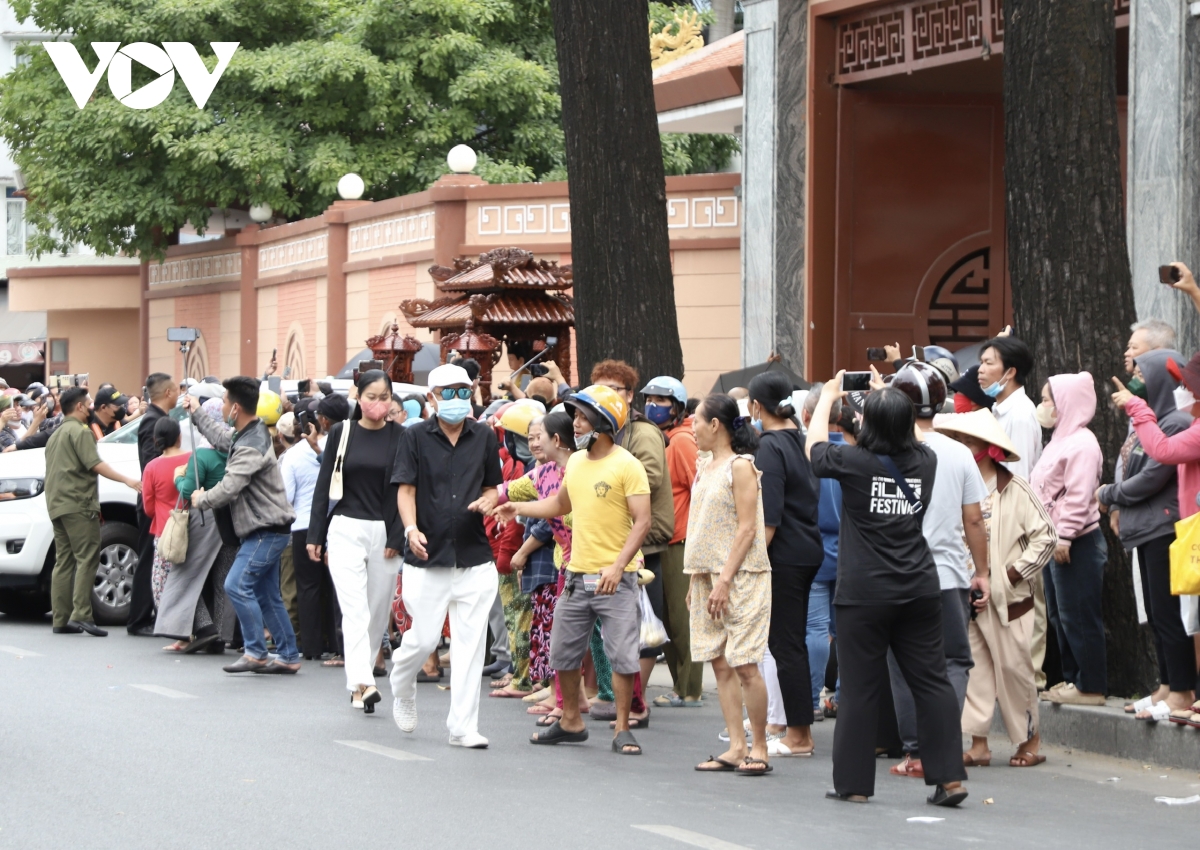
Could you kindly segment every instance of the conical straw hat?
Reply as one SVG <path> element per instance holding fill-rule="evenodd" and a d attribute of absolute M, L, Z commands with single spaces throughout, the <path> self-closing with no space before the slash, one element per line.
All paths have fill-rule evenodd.
<path fill-rule="evenodd" d="M 948 415 L 940 418 L 935 426 L 935 431 L 949 435 L 960 434 L 969 436 L 999 447 L 1005 454 L 1005 460 L 1009 462 L 1021 460 L 1008 436 L 990 410 L 980 409 L 968 413 Z"/>

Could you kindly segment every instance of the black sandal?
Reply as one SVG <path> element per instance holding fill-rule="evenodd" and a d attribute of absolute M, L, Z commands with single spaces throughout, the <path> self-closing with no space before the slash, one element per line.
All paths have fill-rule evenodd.
<path fill-rule="evenodd" d="M 547 728 L 558 722 L 561 718 L 561 716 L 546 715 L 546 716 L 541 717 L 535 722 L 535 726 L 543 728 Z"/>
<path fill-rule="evenodd" d="M 773 771 L 773 767 L 765 760 L 747 756 L 740 765 L 736 767 L 735 772 L 741 776 L 763 776 Z"/>
<path fill-rule="evenodd" d="M 613 752 L 624 755 L 642 755 L 642 748 L 630 731 L 625 730 L 618 733 L 614 738 L 612 744 L 612 748 Z M 627 751 L 625 747 L 636 747 L 636 751 Z"/>
<path fill-rule="evenodd" d="M 825 793 L 825 798 L 845 802 L 860 803 L 864 804 L 868 802 L 868 797 L 864 795 L 852 794 L 848 793 L 842 794 L 834 790 L 830 790 Z"/>
<path fill-rule="evenodd" d="M 706 761 L 696 766 L 695 769 L 698 772 L 732 772 L 736 770 L 737 766 L 735 763 L 727 761 L 721 758 L 710 755 Z M 705 767 L 709 763 L 719 765 L 715 767 Z"/>
<path fill-rule="evenodd" d="M 563 729 L 556 720 L 545 732 L 535 733 L 530 739 L 531 744 L 555 745 L 561 743 L 582 743 L 588 739 L 588 732 L 586 728 L 577 732 L 571 732 Z"/>
<path fill-rule="evenodd" d="M 943 807 L 956 807 L 968 797 L 968 793 L 965 788 L 960 788 L 955 792 L 948 792 L 946 788 L 942 785 L 938 785 L 933 793 L 927 797 L 927 802 L 932 805 Z"/>

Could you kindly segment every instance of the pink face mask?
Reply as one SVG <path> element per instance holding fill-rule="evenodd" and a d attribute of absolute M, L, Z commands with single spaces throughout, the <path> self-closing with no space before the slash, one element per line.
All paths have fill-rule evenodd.
<path fill-rule="evenodd" d="M 382 421 L 387 417 L 390 407 L 390 403 L 384 399 L 379 401 L 360 401 L 359 405 L 362 411 L 363 418 L 373 421 Z"/>

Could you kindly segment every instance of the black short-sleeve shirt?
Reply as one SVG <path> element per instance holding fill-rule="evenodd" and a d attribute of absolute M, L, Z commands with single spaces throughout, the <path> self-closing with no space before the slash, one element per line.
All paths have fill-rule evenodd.
<path fill-rule="evenodd" d="M 941 593 L 936 566 L 923 534 L 921 520 L 914 512 L 895 480 L 875 455 L 861 447 L 821 442 L 811 448 L 812 467 L 817 477 L 837 479 L 841 483 L 843 504 L 840 532 L 835 605 L 873 605 L 900 604 Z M 918 498 L 927 501 L 933 491 L 937 457 L 924 446 L 892 457 Z"/>
<path fill-rule="evenodd" d="M 467 510 L 467 506 L 480 497 L 484 488 L 497 487 L 503 482 L 497 437 L 492 429 L 476 421 L 466 421 L 456 444 L 451 444 L 435 416 L 412 426 L 398 448 L 392 483 L 416 486 L 417 527 L 427 540 L 428 560 L 422 560 L 411 553 L 406 538 L 404 555 L 406 564 L 428 567 L 472 567 L 493 561 L 493 556 L 481 514 Z"/>
<path fill-rule="evenodd" d="M 761 482 L 765 525 L 773 526 L 776 530 L 767 550 L 773 569 L 795 566 L 819 566 L 825 557 L 818 523 L 819 485 L 805 452 L 805 437 L 799 429 L 781 429 L 764 432 L 754 462 L 762 473 Z"/>

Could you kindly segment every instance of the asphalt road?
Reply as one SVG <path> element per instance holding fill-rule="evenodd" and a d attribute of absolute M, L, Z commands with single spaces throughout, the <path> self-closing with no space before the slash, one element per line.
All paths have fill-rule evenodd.
<path fill-rule="evenodd" d="M 705 756 L 722 751 L 715 698 L 703 709 L 655 709 L 650 728 L 637 734 L 646 754 L 627 758 L 610 752 L 608 730 L 595 729 L 588 744 L 541 748 L 526 743 L 534 727 L 521 701 L 483 699 L 480 730 L 492 741 L 487 752 L 449 748 L 444 723 L 450 693 L 431 685 L 419 686 L 417 732 L 401 734 L 391 719 L 389 691 L 375 716 L 351 710 L 341 671 L 308 663 L 297 677 L 230 676 L 219 669 L 231 656 L 175 657 L 161 652 L 162 639 L 52 635 L 49 626 L 0 619 L 0 848 L 172 849 L 177 848 L 453 848 L 634 847 L 645 850 L 829 847 L 881 848 L 982 846 L 1119 848 L 1194 845 L 1200 804 L 1172 807 L 1154 803 L 1154 797 L 1200 795 L 1200 775 L 1052 749 L 1047 764 L 1033 769 L 973 768 L 969 799 L 959 811 L 926 806 L 921 781 L 887 776 L 888 763 L 880 760 L 877 796 L 866 806 L 826 801 L 834 721 L 816 725 L 817 757 L 774 760 L 775 773 L 763 778 L 697 774 L 692 767 Z M 997 762 L 1006 764 L 1007 742 L 992 739 Z M 908 822 L 911 817 L 944 817 L 936 823 Z"/>

